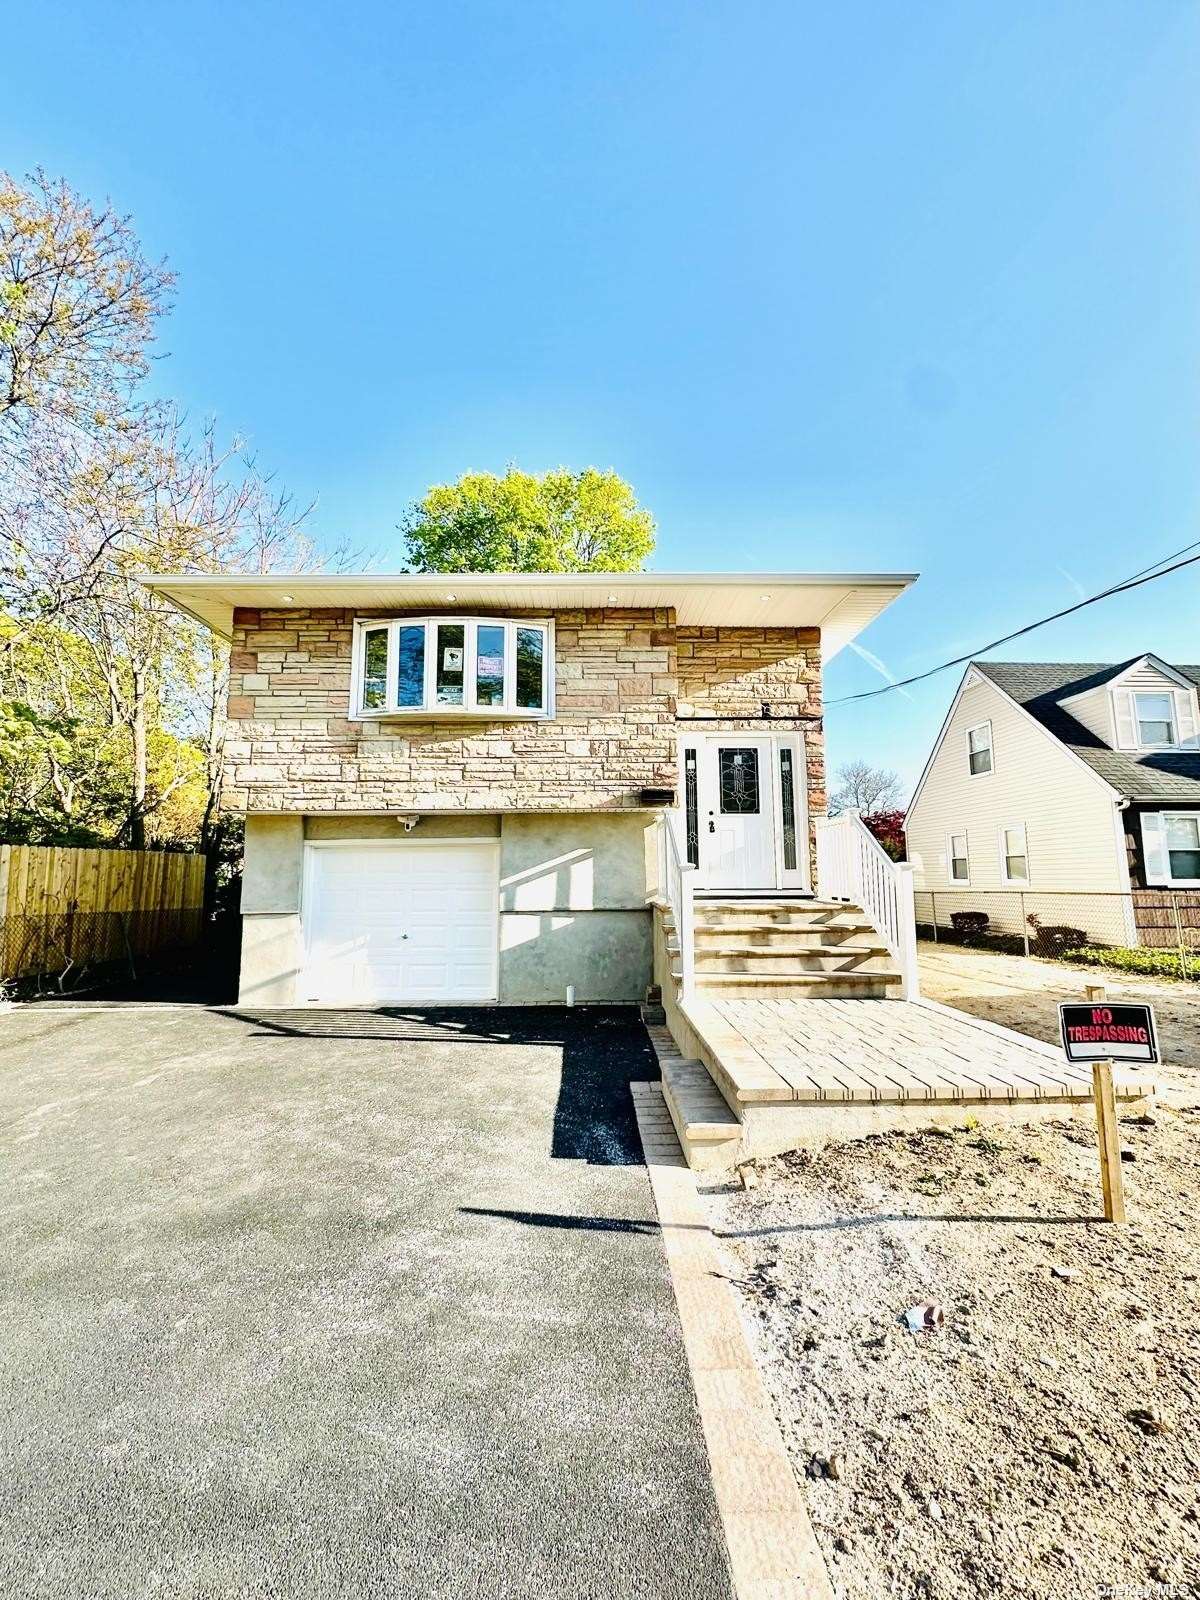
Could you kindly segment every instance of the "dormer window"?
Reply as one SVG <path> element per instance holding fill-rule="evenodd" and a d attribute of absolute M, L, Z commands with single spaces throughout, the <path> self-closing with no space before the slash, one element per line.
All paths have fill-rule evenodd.
<path fill-rule="evenodd" d="M 423 716 L 432 718 L 475 717 L 540 718 L 552 715 L 552 622 L 539 620 L 447 616 L 437 617 L 356 620 L 354 627 L 351 709 L 355 717 Z"/>
<path fill-rule="evenodd" d="M 1175 719 L 1174 697 L 1171 693 L 1147 692 L 1138 692 L 1133 695 L 1134 711 L 1139 746 L 1146 749 L 1173 747 L 1178 743 Z"/>

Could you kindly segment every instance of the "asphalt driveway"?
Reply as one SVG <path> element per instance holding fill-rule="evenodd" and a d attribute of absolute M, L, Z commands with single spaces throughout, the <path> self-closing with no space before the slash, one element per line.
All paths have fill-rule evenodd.
<path fill-rule="evenodd" d="M 705 1453 L 626 1085 L 656 1070 L 633 1010 L 279 1014 L 131 1006 L 20 1009 L 0 1015 L 0 1116 L 5 1174 L 0 1191 L 0 1592 L 17 1596 L 532 1597 L 722 1600 L 730 1593 Z"/>

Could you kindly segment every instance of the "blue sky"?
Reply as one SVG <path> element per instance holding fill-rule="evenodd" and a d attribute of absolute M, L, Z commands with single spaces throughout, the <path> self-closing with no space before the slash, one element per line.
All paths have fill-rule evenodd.
<path fill-rule="evenodd" d="M 393 524 L 424 487 L 469 469 L 597 464 L 623 473 L 659 520 L 659 568 L 919 569 L 923 579 L 861 642 L 899 676 L 921 669 L 1129 573 L 1200 534 L 1200 10 L 1189 0 L 810 4 L 606 3 L 196 4 L 46 3 L 9 14 L 0 84 L 0 161 L 18 173 L 38 164 L 131 212 L 149 251 L 168 255 L 181 280 L 155 381 L 192 411 L 250 435 L 261 459 L 302 497 L 319 496 L 316 527 L 399 559 Z M 1111 660 L 1148 649 L 1200 660 L 1200 567 L 1046 629 L 1004 657 Z M 862 755 L 916 777 L 958 678 L 829 712 L 831 763 Z M 831 700 L 880 683 L 875 669 L 847 651 L 827 672 Z"/>

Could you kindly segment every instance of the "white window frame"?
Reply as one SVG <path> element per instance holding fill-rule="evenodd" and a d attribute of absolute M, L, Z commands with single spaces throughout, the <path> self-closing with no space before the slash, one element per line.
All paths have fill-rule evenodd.
<path fill-rule="evenodd" d="M 947 853 L 946 857 L 947 881 L 953 886 L 970 886 L 970 874 L 969 838 L 967 829 L 954 830 L 947 837 Z M 954 877 L 954 863 L 956 858 L 953 846 L 955 838 L 961 837 L 964 841 L 964 850 L 961 858 L 965 861 L 967 868 L 966 876 L 961 878 Z"/>
<path fill-rule="evenodd" d="M 1200 814 L 1192 810 L 1163 810 L 1158 813 L 1161 821 L 1163 854 L 1167 876 L 1166 887 L 1195 887 L 1200 885 L 1200 877 L 1192 878 L 1177 878 L 1171 872 L 1170 849 L 1167 833 L 1168 825 L 1171 819 L 1185 818 L 1195 822 L 1200 829 Z"/>
<path fill-rule="evenodd" d="M 991 719 L 984 721 L 967 728 L 965 737 L 968 777 L 974 779 L 992 776 L 995 771 L 995 758 L 992 726 Z M 989 766 L 986 771 L 974 772 L 971 766 L 971 736 L 986 728 L 987 736 L 987 748 L 989 756 Z"/>
<path fill-rule="evenodd" d="M 484 615 L 428 614 L 418 616 L 356 617 L 353 623 L 349 720 L 359 721 L 406 718 L 424 720 L 461 719 L 548 720 L 554 717 L 554 622 L 552 617 L 504 617 Z M 476 704 L 477 631 L 481 625 L 505 629 L 505 694 L 502 706 Z M 397 640 L 400 628 L 419 626 L 425 628 L 423 700 L 420 706 L 398 706 L 392 698 L 396 692 Z M 439 625 L 464 626 L 463 704 L 455 706 L 436 702 L 436 642 Z M 534 628 L 544 631 L 541 708 L 517 707 L 516 643 L 517 629 Z M 376 709 L 363 706 L 365 667 L 365 634 L 378 629 L 388 630 L 385 705 Z"/>
<path fill-rule="evenodd" d="M 1151 750 L 1172 750 L 1179 748 L 1179 724 L 1175 695 L 1172 689 L 1154 690 L 1131 690 L 1131 696 L 1134 730 L 1138 749 Z M 1147 721 L 1167 721 L 1171 729 L 1171 739 L 1166 742 L 1145 742 L 1142 732 L 1143 719 L 1139 705 L 1140 700 L 1151 696 L 1168 702 L 1169 714 L 1167 718 L 1148 718 Z"/>
<path fill-rule="evenodd" d="M 1014 822 L 1000 825 L 998 832 L 999 867 L 1001 880 L 1006 886 L 1028 888 L 1031 883 L 1031 873 L 1026 824 Z M 1019 830 L 1022 841 L 1022 854 L 1026 864 L 1026 870 L 1024 879 L 1010 877 L 1007 868 L 1008 855 L 1006 849 L 1005 838 L 1006 832 Z"/>

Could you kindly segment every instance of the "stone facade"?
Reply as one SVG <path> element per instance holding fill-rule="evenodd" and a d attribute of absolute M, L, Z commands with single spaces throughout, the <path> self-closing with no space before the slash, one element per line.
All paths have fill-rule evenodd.
<path fill-rule="evenodd" d="M 679 626 L 675 630 L 678 687 L 677 714 L 680 724 L 692 720 L 705 723 L 713 731 L 765 732 L 764 721 L 783 731 L 799 730 L 805 734 L 809 815 L 823 815 L 827 807 L 822 710 L 820 634 L 818 629 L 714 627 Z"/>
<path fill-rule="evenodd" d="M 354 720 L 349 718 L 352 624 L 355 614 L 344 609 L 236 611 L 230 683 L 226 804 L 250 812 L 316 813 L 421 811 L 530 812 L 600 811 L 637 808 L 643 789 L 675 785 L 678 722 L 701 718 L 714 730 L 772 726 L 806 733 L 810 813 L 825 807 L 820 695 L 820 642 L 817 630 L 677 627 L 670 610 L 610 608 L 555 614 L 555 716 L 544 721 Z"/>

